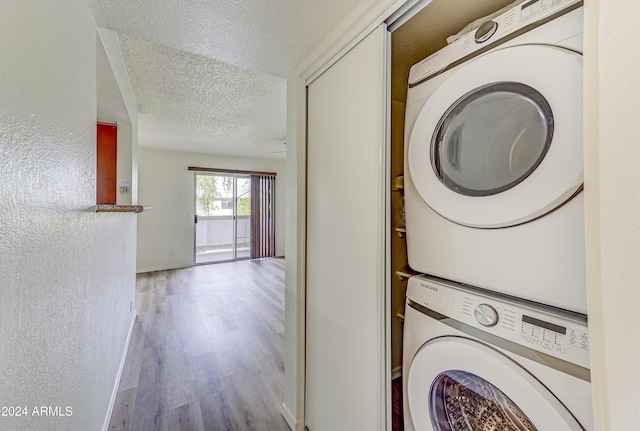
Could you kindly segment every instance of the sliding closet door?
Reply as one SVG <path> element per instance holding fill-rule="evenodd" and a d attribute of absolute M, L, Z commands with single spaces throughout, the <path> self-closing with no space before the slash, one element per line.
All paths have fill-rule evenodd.
<path fill-rule="evenodd" d="M 386 112 L 385 108 L 386 30 L 382 26 L 369 35 L 308 86 L 307 238 L 306 281 L 306 424 L 310 431 L 345 430 L 382 430 L 384 426 L 384 252 L 385 201 L 384 197 Z"/>

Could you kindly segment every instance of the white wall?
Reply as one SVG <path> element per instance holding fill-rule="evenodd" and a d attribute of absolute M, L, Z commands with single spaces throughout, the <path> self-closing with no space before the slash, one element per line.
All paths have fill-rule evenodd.
<path fill-rule="evenodd" d="M 138 148 L 139 204 L 147 206 L 153 206 L 152 210 L 143 212 L 139 217 L 138 240 L 137 271 L 142 272 L 192 266 L 194 255 L 194 202 L 195 196 L 194 183 L 194 172 L 188 170 L 189 166 L 209 168 L 231 169 L 276 172 L 276 256 L 285 256 L 285 229 L 284 225 L 285 213 L 285 160 L 253 159 L 207 155 L 192 153 Z"/>
<path fill-rule="evenodd" d="M 585 46 L 586 168 L 585 191 L 587 210 L 587 258 L 593 390 L 598 431 L 638 429 L 640 421 L 640 396 L 637 389 L 640 385 L 640 345 L 636 342 L 640 324 L 637 318 L 640 301 L 640 190 L 640 130 L 637 125 L 640 118 L 640 87 L 638 80 L 640 65 L 640 52 L 636 47 L 640 34 L 639 19 L 640 7 L 636 2 L 627 0 L 587 1 L 585 7 Z"/>
<path fill-rule="evenodd" d="M 31 0 L 7 0 L 0 3 L 0 96 L 0 293 L 0 406 L 27 406 L 29 416 L 17 418 L 0 417 L 0 430 L 101 430 L 105 420 L 133 313 L 129 309 L 135 290 L 135 254 L 136 216 L 131 214 L 105 214 L 86 211 L 95 205 L 96 119 L 96 27 L 85 0 L 61 0 L 54 2 Z M 35 406 L 72 407 L 72 417 L 32 417 Z"/>

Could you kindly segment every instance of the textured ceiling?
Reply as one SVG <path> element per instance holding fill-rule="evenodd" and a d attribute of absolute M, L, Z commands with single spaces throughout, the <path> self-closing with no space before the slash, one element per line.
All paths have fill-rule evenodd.
<path fill-rule="evenodd" d="M 146 147 L 240 156 L 263 157 L 284 157 L 286 129 L 286 83 L 284 79 L 232 65 L 208 58 L 137 39 L 120 34 L 120 42 L 139 110 L 139 145 Z"/>
<path fill-rule="evenodd" d="M 118 31 L 139 112 L 139 145 L 149 147 L 205 153 L 270 158 L 285 158 L 286 114 L 286 76 L 356 8 L 374 3 L 378 0 L 253 0 L 245 2 L 234 0 L 90 0 L 98 26 Z M 392 94 L 395 100 L 405 100 L 406 80 L 410 66 L 445 45 L 445 37 L 458 31 L 468 23 L 514 0 L 435 0 L 392 34 Z"/>
<path fill-rule="evenodd" d="M 124 34 L 180 50 L 198 54 L 227 63 L 285 78 L 292 69 L 313 49 L 350 13 L 360 4 L 372 3 L 376 0 L 252 0 L 248 1 L 224 0 L 90 0 L 98 26 L 108 28 Z"/>
<path fill-rule="evenodd" d="M 122 48 L 139 109 L 139 145 L 146 147 L 238 156 L 280 158 L 285 157 L 286 113 L 286 76 L 349 14 L 361 4 L 372 3 L 376 0 L 254 0 L 248 1 L 224 0 L 89 0 L 98 26 L 118 31 Z"/>

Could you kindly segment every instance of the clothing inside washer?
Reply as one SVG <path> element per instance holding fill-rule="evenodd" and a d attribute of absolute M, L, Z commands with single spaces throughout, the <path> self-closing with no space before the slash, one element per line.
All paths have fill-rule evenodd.
<path fill-rule="evenodd" d="M 430 396 L 430 417 L 435 431 L 536 431 L 537 429 L 517 405 L 499 389 L 489 382 L 474 374 L 458 370 L 449 370 L 439 375 L 431 385 Z"/>

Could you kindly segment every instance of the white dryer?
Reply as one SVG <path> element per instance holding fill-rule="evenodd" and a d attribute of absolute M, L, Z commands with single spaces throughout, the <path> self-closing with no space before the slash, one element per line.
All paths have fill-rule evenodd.
<path fill-rule="evenodd" d="M 404 431 L 467 431 L 490 430 L 513 431 L 594 431 L 589 362 L 589 342 L 585 316 L 477 290 L 428 277 L 414 277 L 409 280 L 405 313 L 403 365 Z"/>
<path fill-rule="evenodd" d="M 416 271 L 582 313 L 587 312 L 586 297 L 584 239 L 582 96 L 582 44 L 583 10 L 581 3 L 574 0 L 532 0 L 514 7 L 413 66 L 410 71 L 405 122 L 405 207 L 409 265 Z"/>

